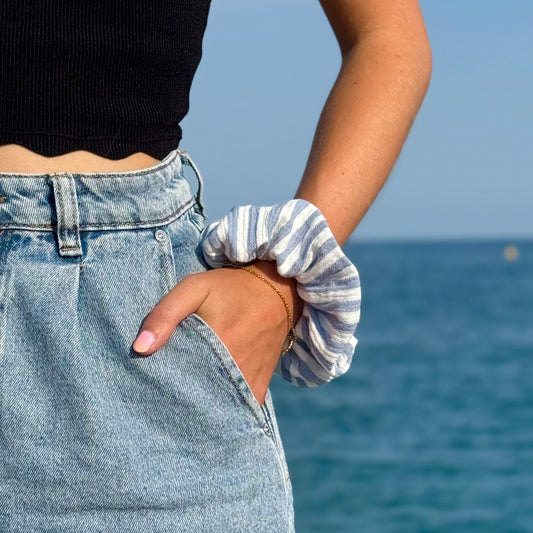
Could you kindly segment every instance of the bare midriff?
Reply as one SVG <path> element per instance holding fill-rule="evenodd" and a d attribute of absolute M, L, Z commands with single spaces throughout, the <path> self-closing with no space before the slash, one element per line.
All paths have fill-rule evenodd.
<path fill-rule="evenodd" d="M 150 167 L 160 161 L 142 152 L 135 153 L 123 159 L 111 160 L 90 152 L 81 150 L 67 153 L 53 157 L 47 157 L 36 153 L 20 145 L 14 144 L 0 145 L 0 173 L 36 173 L 63 172 L 108 172 L 134 170 Z"/>

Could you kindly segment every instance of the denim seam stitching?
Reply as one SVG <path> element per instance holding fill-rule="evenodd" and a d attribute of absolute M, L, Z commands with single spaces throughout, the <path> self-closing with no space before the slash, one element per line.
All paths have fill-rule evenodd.
<path fill-rule="evenodd" d="M 289 495 L 289 491 L 288 484 L 290 481 L 290 476 L 286 475 L 285 469 L 282 458 L 277 445 L 272 438 L 271 442 L 275 450 L 275 455 L 277 459 L 278 465 L 278 470 L 284 490 L 286 501 L 287 509 L 289 510 L 291 506 L 291 500 Z"/>
<path fill-rule="evenodd" d="M 260 417 L 257 414 L 253 405 L 248 400 L 233 377 L 231 371 L 226 363 L 220 355 L 218 351 L 219 347 L 214 345 L 214 344 L 200 329 L 199 324 L 189 324 L 209 345 L 215 354 L 225 371 L 234 388 L 250 411 L 258 423 L 259 427 L 263 430 L 265 421 Z M 195 314 L 189 315 L 193 319 Z"/>
<path fill-rule="evenodd" d="M 205 224 L 202 222 L 197 221 L 195 217 L 193 215 L 193 210 L 189 211 L 189 219 L 190 221 L 199 232 L 200 233 L 202 233 L 205 228 Z M 202 217 L 203 221 L 205 221 L 205 218 L 203 218 L 203 215 L 199 215 Z"/>
<path fill-rule="evenodd" d="M 155 223 L 161 225 L 171 222 L 194 204 L 195 200 L 191 199 L 186 203 L 182 205 L 172 213 L 163 218 L 150 220 L 139 222 L 130 222 L 128 221 L 116 223 L 93 223 L 78 226 L 80 231 L 89 231 L 93 228 L 102 227 L 135 226 L 141 228 L 140 224 L 151 224 L 152 226 L 143 226 L 146 227 L 152 227 Z M 0 224 L 0 228 L 22 228 L 26 227 L 37 228 L 46 228 L 50 230 L 57 229 L 57 225 L 45 224 L 33 224 L 11 223 Z"/>

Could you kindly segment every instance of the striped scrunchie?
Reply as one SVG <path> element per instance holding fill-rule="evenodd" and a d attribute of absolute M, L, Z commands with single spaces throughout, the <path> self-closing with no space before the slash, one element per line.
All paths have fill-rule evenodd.
<path fill-rule="evenodd" d="M 358 271 L 345 255 L 336 241 L 324 217 L 318 208 L 309 202 L 301 199 L 294 199 L 282 204 L 269 207 L 243 206 L 233 208 L 225 217 L 208 225 L 202 234 L 200 244 L 206 263 L 216 269 L 229 261 L 244 264 L 257 260 L 276 260 L 278 272 L 281 276 L 295 278 L 297 282 L 297 291 L 304 304 L 303 313 L 294 327 L 298 338 L 290 351 L 279 359 L 275 372 L 298 387 L 315 387 L 330 381 L 346 372 L 349 368 L 357 341 L 354 332 L 359 321 L 361 292 Z"/>

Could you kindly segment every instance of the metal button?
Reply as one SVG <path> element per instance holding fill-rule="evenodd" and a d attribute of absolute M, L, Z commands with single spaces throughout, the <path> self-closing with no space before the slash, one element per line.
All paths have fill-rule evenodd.
<path fill-rule="evenodd" d="M 164 230 L 159 229 L 155 231 L 155 237 L 157 241 L 163 242 L 167 239 L 167 235 Z"/>
<path fill-rule="evenodd" d="M 266 424 L 263 426 L 263 430 L 267 436 L 271 436 L 271 432 L 270 428 L 268 424 Z"/>

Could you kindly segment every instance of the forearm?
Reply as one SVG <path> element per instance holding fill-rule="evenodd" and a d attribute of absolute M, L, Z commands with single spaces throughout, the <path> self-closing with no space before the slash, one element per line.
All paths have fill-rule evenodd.
<path fill-rule="evenodd" d="M 384 184 L 398 156 L 427 90 L 431 68 L 431 52 L 423 34 L 418 38 L 397 33 L 378 30 L 365 34 L 359 41 L 344 52 L 341 69 L 320 116 L 307 165 L 295 197 L 309 200 L 322 211 L 339 244 L 343 244 L 361 220 Z"/>

